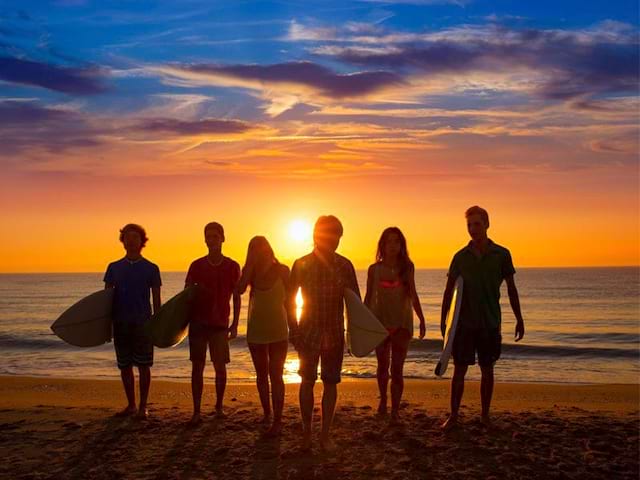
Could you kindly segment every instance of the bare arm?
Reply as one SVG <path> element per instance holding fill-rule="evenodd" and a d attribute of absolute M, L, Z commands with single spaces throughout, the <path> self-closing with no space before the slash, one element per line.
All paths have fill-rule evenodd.
<path fill-rule="evenodd" d="M 507 287 L 510 304 L 516 319 L 515 336 L 515 340 L 516 342 L 522 339 L 525 333 L 524 322 L 521 311 L 518 292 L 513 275 L 511 275 L 505 278 Z"/>
<path fill-rule="evenodd" d="M 239 281 L 235 288 L 235 293 L 240 295 L 244 294 L 248 286 L 253 275 L 254 267 L 252 263 L 247 263 L 243 269 L 242 274 Z"/>
<path fill-rule="evenodd" d="M 368 270 L 367 281 L 366 291 L 365 295 L 364 300 L 365 305 L 371 306 L 372 297 L 374 289 L 374 276 L 376 266 L 375 264 L 370 266 Z"/>
<path fill-rule="evenodd" d="M 422 310 L 420 301 L 417 292 L 415 284 L 415 269 L 412 267 L 410 275 L 409 285 L 410 289 L 410 294 L 413 308 L 415 312 L 419 319 L 420 325 L 420 333 L 419 338 L 422 339 L 426 334 L 426 324 L 424 315 Z"/>
<path fill-rule="evenodd" d="M 154 314 L 158 312 L 161 306 L 161 287 L 152 287 L 151 292 L 152 292 L 153 312 Z"/>
<path fill-rule="evenodd" d="M 457 278 L 450 275 L 447 279 L 445 290 L 443 295 L 441 315 L 441 324 L 440 322 L 441 332 L 442 336 L 444 337 L 446 329 L 446 321 L 447 315 L 449 311 L 452 299 L 455 282 Z"/>
<path fill-rule="evenodd" d="M 241 306 L 241 295 L 235 291 L 232 296 L 233 300 L 233 318 L 232 323 L 229 328 L 229 339 L 233 339 L 237 337 L 237 331 Z"/>
<path fill-rule="evenodd" d="M 298 329 L 298 325 L 296 315 L 296 297 L 300 284 L 298 271 L 299 267 L 297 263 L 294 264 L 286 283 L 286 289 L 285 306 L 287 313 L 287 319 L 289 330 L 289 337 L 291 342 L 295 345 L 297 339 Z"/>

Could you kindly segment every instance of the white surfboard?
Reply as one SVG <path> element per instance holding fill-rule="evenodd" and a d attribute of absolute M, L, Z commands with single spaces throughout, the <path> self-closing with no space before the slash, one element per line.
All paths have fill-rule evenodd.
<path fill-rule="evenodd" d="M 463 285 L 463 281 L 460 275 L 456 280 L 452 298 L 446 321 L 446 327 L 443 345 L 443 349 L 438 363 L 435 369 L 435 375 L 442 377 L 446 371 L 452 351 L 454 341 L 462 303 Z"/>
<path fill-rule="evenodd" d="M 352 290 L 346 289 L 344 294 L 347 318 L 347 339 L 350 351 L 355 357 L 364 357 L 370 353 L 381 343 L 385 340 L 388 335 L 388 331 L 377 318 Z"/>
<path fill-rule="evenodd" d="M 69 308 L 51 325 L 51 329 L 59 338 L 72 345 L 80 347 L 89 347 L 98 346 L 111 341 L 112 335 L 112 320 L 111 315 L 114 293 L 114 289 L 110 288 L 98 291 L 80 300 Z"/>

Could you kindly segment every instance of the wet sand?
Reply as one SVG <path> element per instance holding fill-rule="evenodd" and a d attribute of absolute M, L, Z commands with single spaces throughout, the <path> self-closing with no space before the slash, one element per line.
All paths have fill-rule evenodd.
<path fill-rule="evenodd" d="M 636 385 L 595 385 L 497 384 L 493 400 L 493 425 L 489 430 L 480 423 L 479 384 L 468 381 L 461 411 L 461 426 L 445 434 L 439 427 L 448 414 L 448 381 L 407 380 L 399 426 L 375 415 L 378 394 L 375 380 L 356 380 L 341 383 L 334 430 L 337 450 L 325 454 L 316 443 L 312 453 L 301 452 L 297 442 L 301 431 L 297 403 L 298 385 L 287 385 L 283 435 L 275 439 L 263 438 L 262 414 L 254 385 L 229 385 L 225 396 L 226 418 L 212 416 L 214 388 L 210 377 L 205 385 L 204 422 L 196 428 L 186 425 L 191 415 L 190 384 L 154 381 L 150 397 L 150 418 L 146 422 L 112 416 L 125 405 L 120 381 L 9 377 L 0 377 L 0 446 L 4 455 L 0 467 L 0 478 L 177 479 L 194 478 L 325 479 L 515 478 L 639 479 L 640 388 Z M 319 405 L 322 386 L 317 384 L 314 429 L 319 432 Z"/>

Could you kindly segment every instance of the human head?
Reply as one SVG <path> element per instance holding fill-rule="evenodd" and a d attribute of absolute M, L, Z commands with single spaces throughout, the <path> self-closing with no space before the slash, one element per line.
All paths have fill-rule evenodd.
<path fill-rule="evenodd" d="M 399 260 L 408 259 L 408 255 L 406 239 L 401 231 L 398 227 L 387 227 L 382 233 L 378 243 L 376 258 L 377 261 L 381 261 L 385 259 L 385 257 L 392 256 L 397 256 Z"/>
<path fill-rule="evenodd" d="M 478 206 L 472 206 L 466 210 L 465 215 L 467 223 L 467 228 L 470 235 L 473 240 L 481 240 L 487 237 L 487 230 L 490 224 L 488 212 L 484 209 Z"/>
<path fill-rule="evenodd" d="M 139 253 L 148 240 L 145 229 L 141 226 L 137 224 L 129 223 L 124 226 L 120 231 L 119 240 L 122 242 L 125 249 L 128 253 Z"/>
<path fill-rule="evenodd" d="M 254 236 L 249 242 L 247 254 L 247 263 L 251 262 L 256 263 L 277 263 L 277 260 L 273 251 L 273 250 L 268 241 L 264 236 Z"/>
<path fill-rule="evenodd" d="M 338 218 L 332 215 L 327 215 L 325 216 L 320 216 L 315 223 L 313 235 L 314 244 L 322 253 L 331 253 L 335 252 L 339 244 L 341 236 L 343 235 L 343 228 L 341 223 Z"/>
<path fill-rule="evenodd" d="M 224 229 L 223 229 L 222 225 L 216 222 L 209 222 L 204 228 L 204 232 L 205 242 L 210 251 L 214 251 L 221 250 L 222 243 L 225 241 Z"/>
<path fill-rule="evenodd" d="M 378 242 L 376 260 L 380 262 L 389 257 L 396 257 L 399 267 L 399 276 L 406 284 L 408 281 L 408 274 L 410 270 L 411 262 L 408 252 L 406 239 L 401 230 L 397 227 L 388 227 L 383 232 Z"/>

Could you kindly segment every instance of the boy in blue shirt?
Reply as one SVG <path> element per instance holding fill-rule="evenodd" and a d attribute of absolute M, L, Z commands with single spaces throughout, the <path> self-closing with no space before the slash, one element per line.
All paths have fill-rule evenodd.
<path fill-rule="evenodd" d="M 159 267 L 141 256 L 141 251 L 148 239 L 144 228 L 135 224 L 127 224 L 120 231 L 120 239 L 126 251 L 125 257 L 109 264 L 104 277 L 105 288 L 115 288 L 112 314 L 115 351 L 128 404 L 117 416 L 135 416 L 140 419 L 148 418 L 147 401 L 151 378 L 150 368 L 153 364 L 153 344 L 151 338 L 144 329 L 144 325 L 152 314 L 150 303 L 150 291 L 153 298 L 153 311 L 155 312 L 160 308 L 161 302 L 160 292 L 161 282 Z M 137 408 L 135 399 L 135 380 L 133 370 L 134 365 L 139 368 L 140 402 Z"/>

